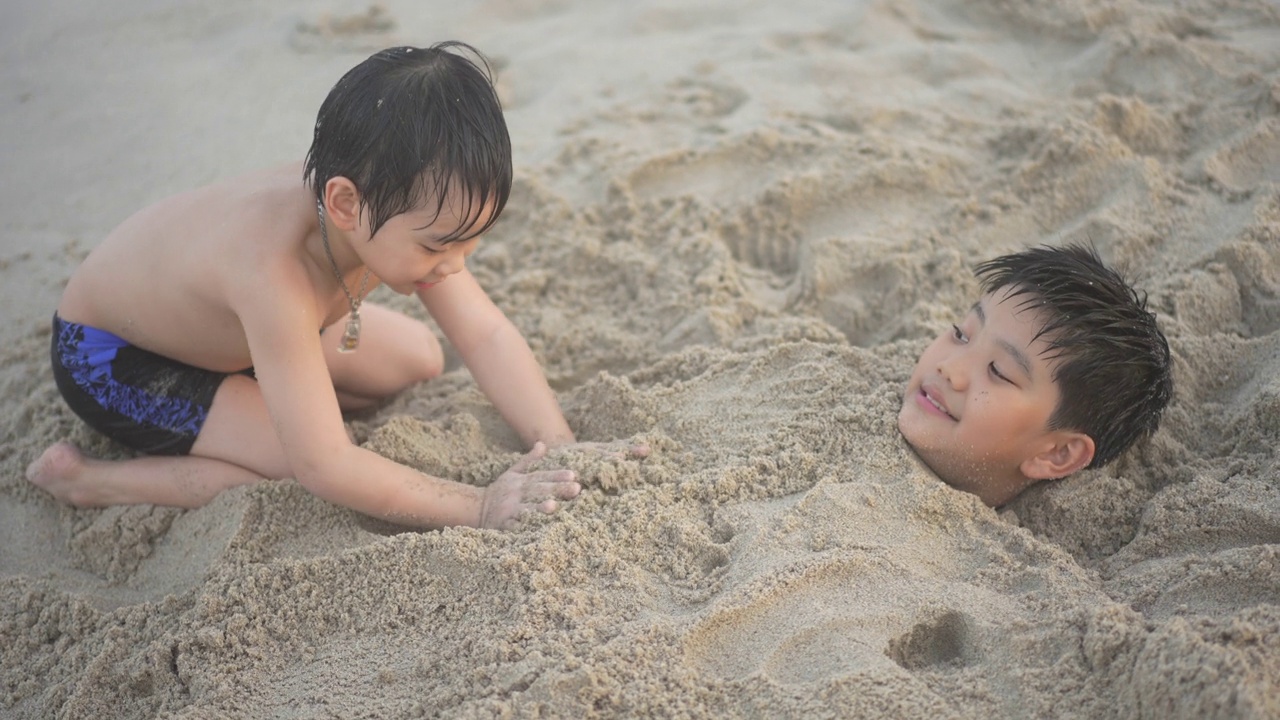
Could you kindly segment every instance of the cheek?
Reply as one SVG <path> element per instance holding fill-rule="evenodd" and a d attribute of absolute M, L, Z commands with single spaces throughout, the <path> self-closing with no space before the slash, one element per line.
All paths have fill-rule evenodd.
<path fill-rule="evenodd" d="M 936 349 L 937 343 L 932 344 L 922 353 L 912 371 L 909 382 L 919 382 L 926 374 L 929 367 L 936 366 L 937 362 L 936 357 L 937 353 Z"/>
<path fill-rule="evenodd" d="M 898 430 L 909 443 L 913 441 L 913 428 L 910 421 L 911 420 L 910 413 L 911 408 L 909 407 L 910 399 L 908 398 L 901 407 L 897 418 L 897 426 Z"/>
<path fill-rule="evenodd" d="M 942 347 L 946 339 L 940 337 L 935 339 L 925 350 L 920 357 L 916 365 L 917 370 L 922 369 L 932 364 L 936 363 L 938 357 L 942 351 Z"/>
<path fill-rule="evenodd" d="M 972 420 L 965 429 L 965 434 L 973 444 L 999 447 L 1016 438 L 1027 429 L 1032 419 L 1025 409 L 1016 403 L 1003 402 L 993 393 L 972 397 L 969 407 L 970 411 L 967 420 Z"/>
<path fill-rule="evenodd" d="M 406 270 L 417 270 L 434 268 L 441 261 L 441 256 L 429 253 L 419 249 L 414 249 L 403 257 L 404 265 Z"/>

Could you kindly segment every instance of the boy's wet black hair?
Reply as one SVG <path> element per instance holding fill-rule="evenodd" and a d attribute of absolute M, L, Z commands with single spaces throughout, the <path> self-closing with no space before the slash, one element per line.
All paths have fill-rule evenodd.
<path fill-rule="evenodd" d="M 1118 272 L 1105 266 L 1092 246 L 1075 245 L 1059 248 L 1043 246 L 989 260 L 975 269 L 985 293 L 1008 289 L 1011 297 L 1021 297 L 1019 307 L 1039 310 L 1043 324 L 1038 333 L 1050 346 L 1047 357 L 1054 363 L 1054 380 L 1060 391 L 1060 401 L 1049 421 L 1049 429 L 1070 429 L 1085 433 L 1095 441 L 1095 453 L 1090 468 L 1106 465 L 1140 438 L 1153 434 L 1173 392 L 1170 351 L 1153 313 L 1147 310 L 1145 294 L 1139 295 Z"/>
<path fill-rule="evenodd" d="M 450 242 L 470 238 L 485 232 L 498 218 L 510 194 L 512 179 L 510 138 L 486 58 L 468 44 L 450 41 L 424 48 L 398 47 L 380 51 L 347 72 L 333 87 L 320 108 L 304 170 L 304 179 L 322 200 L 325 186 L 332 177 L 346 177 L 354 183 L 370 216 L 371 235 L 393 216 L 434 201 L 438 215 L 453 190 L 461 204 L 462 227 L 439 242 Z M 472 227 L 489 201 L 495 210 L 482 227 Z"/>

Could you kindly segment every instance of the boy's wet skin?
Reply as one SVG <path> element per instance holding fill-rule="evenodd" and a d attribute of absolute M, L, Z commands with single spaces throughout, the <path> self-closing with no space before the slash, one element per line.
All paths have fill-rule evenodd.
<path fill-rule="evenodd" d="M 466 269 L 466 261 L 505 205 L 511 185 L 510 142 L 501 109 L 484 61 L 468 46 L 447 42 L 430 48 L 392 48 L 375 54 L 340 78 L 321 107 L 307 161 L 252 173 L 164 199 L 128 218 L 91 252 L 69 281 L 53 322 L 54 376 L 67 403 L 93 428 L 143 455 L 120 462 L 89 458 L 67 442 L 51 446 L 27 468 L 28 479 L 66 502 L 81 506 L 145 503 L 197 508 L 228 488 L 272 478 L 292 478 L 321 499 L 404 525 L 508 527 L 527 513 L 552 512 L 581 490 L 572 470 L 537 466 L 551 446 L 643 455 L 646 449 L 577 442 L 526 340 Z M 442 372 L 442 345 L 419 319 L 362 301 L 379 284 L 418 298 L 454 348 L 478 386 L 530 451 L 484 488 L 426 475 L 351 442 L 342 412 L 366 408 Z"/>
<path fill-rule="evenodd" d="M 993 506 L 1003 505 L 1031 485 L 1109 463 L 1137 441 L 1154 432 L 1173 391 L 1169 346 L 1143 296 L 1116 271 L 1106 266 L 1091 246 L 1072 245 L 1060 248 L 1041 246 L 987 260 L 974 268 L 984 293 L 960 322 L 943 331 L 922 354 L 906 386 L 898 420 L 899 431 L 918 456 L 943 480 Z"/>
<path fill-rule="evenodd" d="M 1011 297 L 1007 290 L 984 296 L 959 323 L 943 331 L 922 354 L 906 387 L 897 426 L 907 441 L 935 472 L 958 488 L 975 493 L 989 505 L 1002 505 L 1036 480 L 1061 477 L 1086 466 L 1093 456 L 1093 441 L 1079 432 L 1046 429 L 1060 398 L 1051 363 L 1045 358 L 1050 348 L 1043 338 L 1035 338 L 1043 319 L 1034 308 L 1018 308 L 1025 298 Z"/>

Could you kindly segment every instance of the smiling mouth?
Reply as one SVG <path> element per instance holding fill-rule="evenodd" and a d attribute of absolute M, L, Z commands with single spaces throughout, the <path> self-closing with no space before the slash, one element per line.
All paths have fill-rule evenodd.
<path fill-rule="evenodd" d="M 954 421 L 958 421 L 958 418 L 951 414 L 943 404 L 937 400 L 922 386 L 918 392 L 923 401 L 927 403 Z"/>

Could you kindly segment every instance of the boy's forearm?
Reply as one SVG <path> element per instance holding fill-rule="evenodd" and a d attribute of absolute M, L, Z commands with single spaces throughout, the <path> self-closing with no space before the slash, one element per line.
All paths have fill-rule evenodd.
<path fill-rule="evenodd" d="M 334 461 L 310 473 L 299 473 L 299 481 L 310 491 L 326 501 L 347 507 L 367 515 L 408 526 L 434 529 L 451 526 L 479 527 L 484 494 L 483 489 L 431 476 L 356 446 L 349 446 Z"/>
<path fill-rule="evenodd" d="M 501 329 L 493 334 L 472 352 L 473 357 L 464 357 L 467 366 L 480 388 L 527 445 L 531 446 L 540 440 L 551 446 L 574 442 L 574 436 L 563 416 L 560 406 L 527 342 L 515 326 L 507 322 Z"/>

